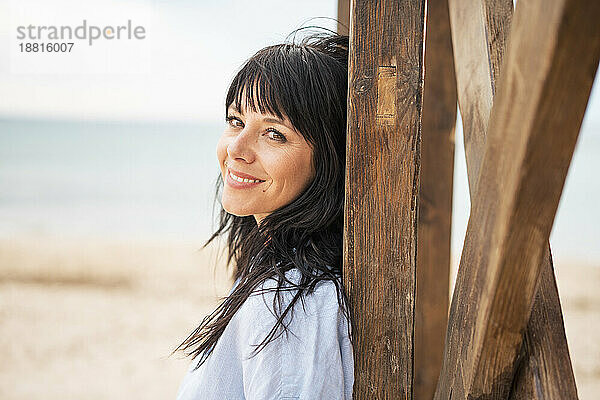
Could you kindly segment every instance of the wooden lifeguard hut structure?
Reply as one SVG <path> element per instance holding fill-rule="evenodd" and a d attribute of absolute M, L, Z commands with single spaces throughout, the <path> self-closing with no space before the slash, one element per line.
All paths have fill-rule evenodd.
<path fill-rule="evenodd" d="M 513 0 L 338 0 L 339 31 L 350 34 L 344 268 L 344 279 L 356 322 L 354 399 L 578 399 L 563 324 L 562 313 L 554 276 L 549 236 L 599 61 L 600 53 L 600 0 L 520 0 L 513 17 Z M 454 133 L 457 99 L 462 116 L 471 203 L 471 211 L 452 302 L 448 308 Z"/>

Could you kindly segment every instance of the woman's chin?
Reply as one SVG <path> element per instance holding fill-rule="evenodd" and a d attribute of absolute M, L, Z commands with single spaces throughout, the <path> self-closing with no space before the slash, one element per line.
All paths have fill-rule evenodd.
<path fill-rule="evenodd" d="M 242 217 L 253 215 L 254 213 L 247 209 L 248 208 L 233 205 L 229 205 L 225 203 L 222 203 L 222 207 L 226 212 L 235 216 Z"/>

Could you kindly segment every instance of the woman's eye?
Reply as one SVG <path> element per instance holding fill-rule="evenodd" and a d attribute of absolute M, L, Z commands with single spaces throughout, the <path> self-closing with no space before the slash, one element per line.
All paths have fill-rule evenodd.
<path fill-rule="evenodd" d="M 226 116 L 226 122 L 229 124 L 234 127 L 242 127 L 243 125 L 242 121 L 239 118 L 235 117 L 228 116 L 227 118 Z"/>
<path fill-rule="evenodd" d="M 285 136 L 275 129 L 273 128 L 268 128 L 267 131 L 268 136 L 272 139 L 275 140 L 282 142 L 284 142 L 287 140 Z"/>

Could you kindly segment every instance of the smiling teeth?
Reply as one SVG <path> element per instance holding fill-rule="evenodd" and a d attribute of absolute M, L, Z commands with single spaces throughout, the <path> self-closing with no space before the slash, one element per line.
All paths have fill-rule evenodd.
<path fill-rule="evenodd" d="M 244 183 L 257 183 L 262 181 L 260 180 L 252 180 L 244 178 L 239 177 L 235 175 L 231 172 L 229 172 L 231 178 L 239 182 Z"/>

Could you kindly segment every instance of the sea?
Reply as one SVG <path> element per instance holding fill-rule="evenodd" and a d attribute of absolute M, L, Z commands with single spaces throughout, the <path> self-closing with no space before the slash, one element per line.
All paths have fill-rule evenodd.
<path fill-rule="evenodd" d="M 129 240 L 162 239 L 204 241 L 215 228 L 219 204 L 215 197 L 216 179 L 219 173 L 215 149 L 223 127 L 222 123 L 123 122 L 0 118 L 0 238 L 27 236 L 69 238 L 103 238 Z M 583 123 L 561 198 L 550 238 L 553 254 L 559 259 L 600 265 L 600 124 L 587 117 Z M 452 256 L 456 261 L 460 256 L 470 208 L 460 119 L 456 137 L 452 240 Z"/>

